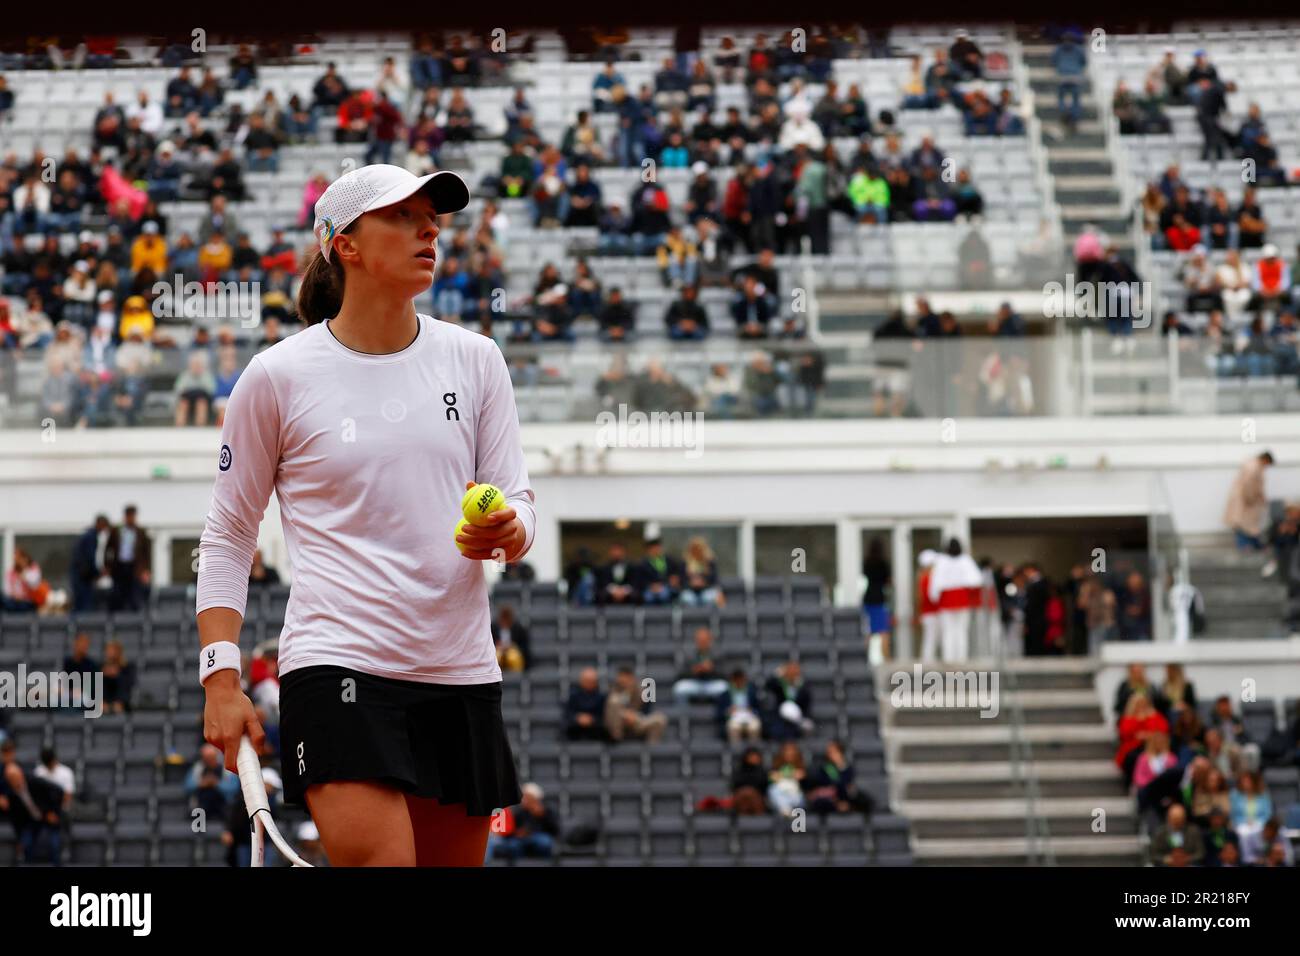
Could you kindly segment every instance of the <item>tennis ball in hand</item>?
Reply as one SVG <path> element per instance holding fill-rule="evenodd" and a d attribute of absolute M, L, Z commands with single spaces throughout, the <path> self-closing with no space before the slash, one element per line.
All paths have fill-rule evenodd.
<path fill-rule="evenodd" d="M 457 521 L 453 535 L 453 540 L 456 546 L 461 553 L 465 553 L 467 545 L 460 542 L 457 538 L 469 523 L 463 518 Z"/>
<path fill-rule="evenodd" d="M 486 525 L 488 515 L 506 506 L 504 495 L 499 488 L 490 484 L 476 484 L 465 492 L 461 502 L 461 509 L 466 521 L 476 525 Z"/>

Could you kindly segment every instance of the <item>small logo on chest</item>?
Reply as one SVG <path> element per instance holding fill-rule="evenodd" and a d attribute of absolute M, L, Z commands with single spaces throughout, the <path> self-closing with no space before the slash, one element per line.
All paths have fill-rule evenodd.
<path fill-rule="evenodd" d="M 446 406 L 445 412 L 446 416 L 446 420 L 460 422 L 459 410 L 456 406 L 456 392 L 448 392 L 443 394 L 443 400 Z"/>

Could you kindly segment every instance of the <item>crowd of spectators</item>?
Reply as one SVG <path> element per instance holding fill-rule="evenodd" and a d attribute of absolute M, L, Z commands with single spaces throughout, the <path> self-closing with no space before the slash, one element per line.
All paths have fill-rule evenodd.
<path fill-rule="evenodd" d="M 365 162 L 399 162 L 418 175 L 437 169 L 444 152 L 492 134 L 465 91 L 484 83 L 508 83 L 505 58 L 465 38 L 420 36 L 406 66 L 387 57 L 372 78 L 347 77 L 330 62 L 311 86 L 286 97 L 269 88 L 248 110 L 228 101 L 227 92 L 260 88 L 259 64 L 286 60 L 281 46 L 239 47 L 225 77 L 173 44 L 160 48 L 158 62 L 176 69 L 160 96 L 106 93 L 93 118 L 90 150 L 3 156 L 0 171 L 0 389 L 15 389 L 14 354 L 42 356 L 46 367 L 39 414 L 59 424 L 94 427 L 158 421 L 146 397 L 168 391 L 175 425 L 219 425 L 222 406 L 251 352 L 279 339 L 259 334 L 269 319 L 295 332 L 293 294 L 312 205 L 330 181 L 322 171 L 308 177 L 297 221 L 281 223 L 264 246 L 255 243 L 227 203 L 258 199 L 248 174 L 278 171 L 282 149 L 326 138 L 365 145 Z M 1008 90 L 995 91 L 1007 65 L 1001 52 L 987 55 L 962 35 L 900 89 L 899 100 L 872 113 L 856 84 L 842 89 L 831 74 L 832 57 L 884 52 L 841 30 L 815 36 L 804 54 L 759 36 L 746 52 L 733 43 L 714 53 L 684 53 L 664 61 L 652 84 L 631 91 L 619 71 L 619 46 L 603 46 L 590 109 L 581 111 L 556 144 L 542 140 L 526 88 L 520 86 L 504 109 L 506 154 L 499 174 L 477 185 L 479 195 L 528 198 L 534 226 L 595 226 L 598 242 L 570 279 L 548 264 L 530 294 L 515 302 L 502 302 L 509 218 L 490 200 L 476 221 L 444 231 L 435 313 L 491 332 L 494 319 L 508 318 L 507 342 L 572 341 L 574 321 L 591 320 L 606 343 L 634 339 L 637 302 L 599 280 L 600 255 L 653 256 L 664 283 L 678 295 L 662 319 L 673 340 L 698 340 L 711 334 L 707 315 L 696 302 L 699 288 L 728 287 L 739 340 L 805 338 L 804 317 L 783 298 L 771 258 L 811 240 L 814 253 L 830 252 L 830 215 L 837 211 L 855 221 L 947 220 L 980 214 L 984 202 L 967 169 L 959 169 L 928 134 L 910 153 L 902 145 L 898 110 L 930 110 L 952 103 L 964 113 L 968 134 L 1019 135 L 1024 128 Z M 253 335 L 191 314 L 165 290 L 175 275 L 210 292 L 224 282 L 254 289 L 262 319 Z M 626 197 L 605 197 L 591 170 L 604 166 L 640 167 L 645 159 L 693 174 L 686 201 L 676 209 L 653 175 Z M 21 69 L 68 60 L 92 69 L 113 63 L 109 37 L 95 54 L 38 45 L 5 61 Z M 162 203 L 206 203 L 205 214 L 194 232 L 170 227 Z M 744 82 L 747 106 L 716 115 L 716 84 Z M 612 141 L 602 142 L 592 118 L 609 112 L 619 117 Z M 803 389 L 820 374 L 810 367 L 786 378 Z M 0 112 L 22 100 L 0 82 Z M 852 155 L 837 154 L 834 139 L 857 138 Z M 770 373 L 759 363 L 747 374 L 763 386 Z M 795 406 L 812 414 L 810 392 Z M 770 393 L 753 404 L 772 408 Z"/>
<path fill-rule="evenodd" d="M 1254 186 L 1246 186 L 1241 202 L 1234 208 L 1221 188 L 1194 192 L 1183 179 L 1178 164 L 1169 165 L 1159 182 L 1150 184 L 1140 202 L 1148 233 L 1156 247 L 1179 252 L 1176 277 L 1185 296 L 1181 309 L 1163 315 L 1162 334 L 1176 333 L 1186 339 L 1182 348 L 1199 350 L 1210 375 L 1254 377 L 1300 373 L 1300 355 L 1297 351 L 1297 292 L 1290 264 L 1276 244 L 1268 241 L 1268 227 Z M 1241 250 L 1259 250 L 1251 263 L 1244 260 Z"/>
<path fill-rule="evenodd" d="M 599 408 L 618 415 L 620 407 L 645 412 L 701 412 L 720 419 L 781 415 L 812 415 L 825 384 L 824 359 L 820 351 L 797 349 L 777 351 L 755 350 L 748 353 L 743 368 L 728 362 L 711 363 L 706 380 L 695 389 L 682 382 L 661 359 L 648 359 L 639 373 L 632 370 L 625 355 L 615 355 L 594 386 Z"/>
<path fill-rule="evenodd" d="M 1210 375 L 1251 377 L 1295 374 L 1300 370 L 1295 333 L 1297 303 L 1289 261 L 1269 238 L 1269 224 L 1261 205 L 1259 190 L 1290 184 L 1259 105 L 1252 102 L 1234 132 L 1222 127 L 1226 93 L 1236 88 L 1221 79 L 1205 50 L 1197 50 L 1186 71 L 1178 63 L 1172 47 L 1146 78 L 1144 94 L 1138 98 L 1121 82 L 1115 92 L 1115 110 L 1124 133 L 1169 133 L 1171 128 L 1164 105 L 1194 105 L 1204 141 L 1201 159 L 1218 161 L 1228 154 L 1242 162 L 1245 184 L 1240 201 L 1232 202 L 1222 187 L 1196 188 L 1186 181 L 1177 162 L 1168 166 L 1157 181 L 1148 184 L 1137 206 L 1153 248 L 1179 252 L 1178 278 L 1187 296 L 1182 310 L 1163 315 L 1162 332 L 1186 337 L 1183 348 L 1200 350 Z M 1241 250 L 1260 250 L 1252 264 L 1242 259 Z"/>
<path fill-rule="evenodd" d="M 1168 106 L 1192 106 L 1202 137 L 1201 160 L 1218 162 L 1226 157 L 1250 163 L 1251 176 L 1247 181 L 1263 186 L 1286 186 L 1291 179 L 1279 160 L 1278 152 L 1258 103 L 1250 102 L 1245 116 L 1230 130 L 1224 126 L 1224 115 L 1227 111 L 1227 95 L 1238 90 L 1234 81 L 1222 79 L 1205 49 L 1197 49 L 1185 69 L 1179 64 L 1175 48 L 1166 46 L 1160 62 L 1153 66 L 1145 78 L 1142 93 L 1136 93 L 1123 81 L 1118 82 L 1113 93 L 1112 110 L 1119 121 L 1121 134 L 1170 134 L 1172 123 L 1166 111 Z"/>
<path fill-rule="evenodd" d="M 650 605 L 725 606 L 726 597 L 721 588 L 716 557 L 705 538 L 693 537 L 680 557 L 666 552 L 661 538 L 652 537 L 644 540 L 642 556 L 637 560 L 629 560 L 626 546 L 618 542 L 609 545 L 605 562 L 598 561 L 589 548 L 580 547 L 564 571 L 568 600 L 573 607 L 584 607 L 618 605 L 631 606 Z"/>
<path fill-rule="evenodd" d="M 39 401 L 41 419 L 81 428 L 142 423 L 147 397 L 159 374 L 170 377 L 176 424 L 219 424 L 221 410 L 248 355 L 280 339 L 280 322 L 292 320 L 292 285 L 298 269 L 298 251 L 281 227 L 264 248 L 256 248 L 226 203 L 245 198 L 240 162 L 213 154 L 213 134 L 190 115 L 194 135 L 160 142 L 141 129 L 131 144 L 97 143 L 87 158 L 70 147 L 62 158 L 48 157 L 59 171 L 55 187 L 46 186 L 40 174 L 48 159 L 38 150 L 26 164 L 9 152 L 0 165 L 0 388 L 14 395 L 13 356 L 43 357 L 46 372 Z M 170 230 L 158 203 L 182 198 L 147 171 L 160 163 L 188 179 L 207 207 L 195 233 Z M 241 290 L 209 306 L 204 297 L 224 287 Z M 239 321 L 239 329 L 217 327 L 210 314 Z M 237 316 L 228 311 L 238 305 L 250 314 Z M 179 301 L 172 292 L 178 286 L 185 291 Z"/>
<path fill-rule="evenodd" d="M 1195 189 L 1183 178 L 1180 164 L 1174 163 L 1167 167 L 1158 180 L 1149 184 L 1138 202 L 1146 232 L 1151 238 L 1153 248 L 1186 253 L 1198 246 L 1215 251 L 1261 249 L 1268 245 L 1268 223 L 1261 208 L 1257 188 L 1265 185 L 1262 181 L 1246 184 L 1240 202 L 1234 208 L 1222 188 Z"/>
<path fill-rule="evenodd" d="M 1260 741 L 1253 741 L 1229 696 L 1218 696 L 1206 720 L 1198 709 L 1195 689 L 1178 664 L 1167 664 L 1164 683 L 1158 687 L 1147 678 L 1144 665 L 1134 662 L 1117 690 L 1114 705 L 1119 742 L 1115 760 L 1134 799 L 1143 829 L 1150 835 L 1149 860 L 1155 866 L 1295 866 L 1294 852 L 1286 836 L 1281 807 L 1274 807 L 1263 781 Z M 1300 712 L 1290 728 L 1291 752 L 1282 755 L 1284 762 L 1294 762 L 1300 723 Z"/>
<path fill-rule="evenodd" d="M 960 604 L 970 610 L 965 647 L 976 657 L 993 654 L 1000 640 L 1007 656 L 1098 655 L 1105 641 L 1144 641 L 1152 639 L 1152 592 L 1147 577 L 1131 560 L 1119 558 L 1108 571 L 1094 571 L 1078 563 L 1059 581 L 1047 574 L 1041 561 L 1029 560 L 1014 565 L 985 556 L 975 561 L 970 586 L 979 592 L 979 599 Z M 879 547 L 869 554 L 862 569 L 868 583 L 863 602 L 869 633 L 888 635 L 892 628 L 892 568 Z M 919 563 L 915 606 L 922 629 L 923 659 L 937 659 L 943 607 L 928 585 L 936 560 L 932 553 Z M 946 581 L 940 591 L 962 584 L 954 578 Z"/>
<path fill-rule="evenodd" d="M 797 661 L 791 660 L 777 667 L 761 685 L 749 678 L 743 667 L 727 667 L 714 649 L 710 628 L 697 628 L 691 650 L 683 657 L 683 667 L 672 688 L 673 699 L 681 706 L 706 705 L 712 708 L 719 736 L 732 744 L 749 743 L 733 770 L 730 795 L 702 797 L 697 810 L 726 810 L 739 815 L 777 813 L 787 816 L 802 808 L 816 813 L 871 812 L 873 799 L 857 786 L 852 761 L 842 743 L 833 739 L 807 767 L 798 740 L 814 731 L 812 694 Z M 629 740 L 659 741 L 666 732 L 668 717 L 655 706 L 653 689 L 629 668 L 618 668 L 607 690 L 602 690 L 598 671 L 592 666 L 581 671 L 564 707 L 564 733 L 567 740 L 616 743 Z M 764 742 L 771 743 L 771 767 L 764 768 Z"/>

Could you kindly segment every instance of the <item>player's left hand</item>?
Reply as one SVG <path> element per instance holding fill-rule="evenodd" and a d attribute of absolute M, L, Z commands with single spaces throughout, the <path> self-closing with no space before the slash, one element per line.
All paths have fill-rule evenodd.
<path fill-rule="evenodd" d="M 506 506 L 488 515 L 485 525 L 467 524 L 455 538 L 465 548 L 462 552 L 465 557 L 472 560 L 490 560 L 502 563 L 511 563 L 523 549 L 526 539 L 526 531 L 513 508 Z M 467 491 L 478 483 L 469 480 L 466 485 Z"/>

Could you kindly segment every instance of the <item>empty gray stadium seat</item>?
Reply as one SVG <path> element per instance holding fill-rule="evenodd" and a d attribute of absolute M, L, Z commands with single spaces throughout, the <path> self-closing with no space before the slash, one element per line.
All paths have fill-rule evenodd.
<path fill-rule="evenodd" d="M 583 820 L 597 820 L 607 815 L 605 786 L 598 782 L 580 782 L 575 781 L 565 784 L 560 795 L 564 818 L 567 827 L 571 827 L 576 823 Z"/>
<path fill-rule="evenodd" d="M 26 652 L 32 643 L 36 630 L 34 617 L 16 617 L 11 616 L 0 622 L 0 648 L 10 651 Z"/>
<path fill-rule="evenodd" d="M 646 813 L 645 784 L 640 780 L 615 780 L 606 782 L 608 811 L 611 818 L 621 818 L 644 817 Z"/>
<path fill-rule="evenodd" d="M 643 609 L 643 617 L 641 638 L 647 642 L 664 642 L 671 641 L 673 634 L 673 609 L 664 607 L 652 606 Z"/>
<path fill-rule="evenodd" d="M 806 607 L 820 607 L 824 601 L 824 583 L 819 576 L 796 575 L 790 579 L 790 594 L 791 604 L 799 608 Z"/>
<path fill-rule="evenodd" d="M 754 581 L 753 592 L 754 603 L 761 606 L 778 605 L 784 607 L 786 600 L 786 578 L 774 576 L 757 576 Z"/>
<path fill-rule="evenodd" d="M 564 779 L 589 782 L 594 780 L 609 779 L 606 767 L 606 750 L 603 744 L 587 742 L 570 742 L 565 749 L 565 755 L 567 759 L 567 769 Z M 634 743 L 628 746 L 639 746 Z"/>
<path fill-rule="evenodd" d="M 168 822 L 164 822 L 160 825 L 157 843 L 158 849 L 158 864 L 164 866 L 192 866 L 195 862 L 198 845 L 198 841 L 188 825 Z"/>
<path fill-rule="evenodd" d="M 734 607 L 730 605 L 719 610 L 715 637 L 724 645 L 747 641 L 751 632 L 749 612 L 745 607 Z"/>
<path fill-rule="evenodd" d="M 825 817 L 824 829 L 827 848 L 832 859 L 848 859 L 865 861 L 867 854 L 867 828 L 862 816 L 851 814 L 832 814 Z"/>
<path fill-rule="evenodd" d="M 567 627 L 567 638 L 570 644 L 577 646 L 590 645 L 599 639 L 598 627 L 599 613 L 596 609 L 586 608 L 572 608 L 568 610 L 566 623 Z"/>
<path fill-rule="evenodd" d="M 109 826 L 103 823 L 79 823 L 68 845 L 68 858 L 70 863 L 100 866 L 106 865 L 108 861 L 109 839 Z"/>
<path fill-rule="evenodd" d="M 639 858 L 643 856 L 641 820 L 639 816 L 634 818 L 616 817 L 606 820 L 603 826 L 601 842 L 603 854 L 607 859 L 628 858 Z"/>
<path fill-rule="evenodd" d="M 909 851 L 909 827 L 907 821 L 902 817 L 890 814 L 885 814 L 872 817 L 871 826 L 873 842 L 877 852 L 887 854 L 905 853 Z"/>
<path fill-rule="evenodd" d="M 762 816 L 741 816 L 736 819 L 736 851 L 739 858 L 776 857 L 780 851 L 782 833 L 790 827 L 789 821 L 775 816 L 764 815 Z"/>
<path fill-rule="evenodd" d="M 666 860 L 679 856 L 684 862 L 687 852 L 688 838 L 683 819 L 678 818 L 670 819 L 659 819 L 653 818 L 648 821 L 647 830 L 650 854 L 658 861 L 666 861 L 661 865 L 667 865 Z"/>
<path fill-rule="evenodd" d="M 1264 742 L 1272 734 L 1276 727 L 1275 702 L 1270 699 L 1251 702 L 1242 703 L 1242 719 L 1248 734 L 1252 739 L 1258 742 Z"/>
<path fill-rule="evenodd" d="M 706 814 L 696 814 L 690 818 L 689 832 L 693 853 L 699 863 L 709 859 L 725 859 L 730 863 L 732 849 L 732 822 L 730 816 L 723 814 Z"/>

